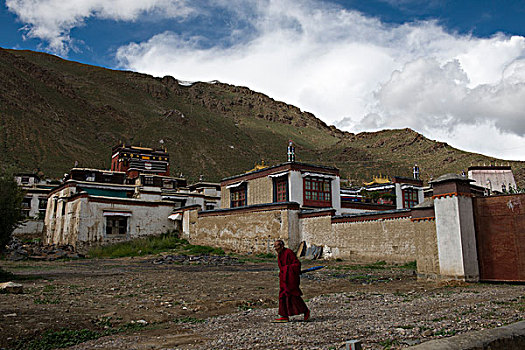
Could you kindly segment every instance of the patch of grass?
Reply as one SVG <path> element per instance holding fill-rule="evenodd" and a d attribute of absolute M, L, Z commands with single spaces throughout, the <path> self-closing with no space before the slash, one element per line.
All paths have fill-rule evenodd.
<path fill-rule="evenodd" d="M 145 325 L 135 323 L 135 324 L 130 323 L 116 328 L 111 328 L 101 331 L 85 329 L 77 330 L 66 329 L 56 330 L 49 330 L 45 332 L 36 339 L 26 339 L 17 341 L 12 348 L 14 350 L 46 350 L 69 347 L 83 343 L 87 341 L 97 339 L 101 337 L 118 333 L 129 331 L 133 331 L 141 329 L 145 327 Z"/>
<path fill-rule="evenodd" d="M 364 264 L 364 268 L 371 269 L 383 269 L 387 268 L 387 263 L 384 261 L 378 261 L 376 262 L 371 264 L 365 265 Z"/>
<path fill-rule="evenodd" d="M 63 348 L 76 345 L 91 340 L 96 339 L 104 335 L 99 332 L 86 329 L 74 330 L 63 329 L 58 331 L 45 331 L 39 338 L 29 341 L 19 341 L 13 349 L 20 350 L 45 350 L 59 348 Z"/>
<path fill-rule="evenodd" d="M 43 292 L 46 293 L 50 293 L 55 291 L 56 287 L 55 285 L 46 285 L 45 287 L 44 285 Z"/>
<path fill-rule="evenodd" d="M 92 258 L 113 258 L 150 255 L 168 251 L 175 251 L 186 254 L 193 255 L 225 255 L 224 249 L 205 246 L 189 244 L 187 240 L 179 238 L 175 232 L 168 232 L 160 236 L 155 236 L 140 238 L 129 241 L 108 245 L 95 247 L 89 250 L 88 256 Z"/>
<path fill-rule="evenodd" d="M 258 254 L 254 255 L 258 258 L 265 259 L 274 259 L 276 258 L 275 254 L 269 253 L 264 253 L 266 254 L 260 253 L 262 254 Z"/>
<path fill-rule="evenodd" d="M 368 278 L 368 276 L 362 275 L 353 275 L 355 276 L 351 276 L 350 275 L 349 280 L 354 281 L 360 281 L 367 280 Z"/>
<path fill-rule="evenodd" d="M 182 323 L 189 323 L 191 324 L 204 323 L 205 321 L 206 320 L 192 317 L 181 317 L 175 319 L 174 322 L 179 324 Z"/>
<path fill-rule="evenodd" d="M 165 251 L 175 249 L 183 249 L 188 245 L 187 241 L 179 238 L 173 232 L 169 232 L 160 236 L 155 236 L 140 238 L 129 241 L 108 245 L 95 247 L 89 250 L 88 256 L 94 258 L 114 258 L 130 256 L 140 256 L 159 253 Z"/>
<path fill-rule="evenodd" d="M 385 350 L 392 349 L 397 346 L 399 345 L 399 341 L 398 341 L 394 339 L 387 339 L 379 342 L 379 344 L 384 347 L 382 348 Z"/>
<path fill-rule="evenodd" d="M 469 308 L 461 312 L 461 315 L 466 315 L 471 314 L 475 312 L 475 310 L 469 307 Z"/>
<path fill-rule="evenodd" d="M 377 261 L 377 262 L 369 264 L 359 265 L 344 265 L 332 266 L 328 266 L 328 268 L 338 270 L 348 271 L 349 270 L 354 270 L 373 269 L 371 270 L 386 269 L 392 267 L 389 265 L 384 261 Z"/>
<path fill-rule="evenodd" d="M 447 330 L 443 329 L 438 331 L 433 334 L 435 336 L 452 336 L 456 334 L 458 332 L 455 330 Z"/>
<path fill-rule="evenodd" d="M 404 269 L 417 270 L 417 263 L 416 261 L 412 261 L 399 266 L 397 267 Z"/>

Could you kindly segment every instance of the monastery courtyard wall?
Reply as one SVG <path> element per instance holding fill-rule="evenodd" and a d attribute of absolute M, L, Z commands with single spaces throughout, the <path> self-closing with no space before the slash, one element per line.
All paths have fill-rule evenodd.
<path fill-rule="evenodd" d="M 339 222 L 330 215 L 330 211 L 309 217 L 299 214 L 299 208 L 278 204 L 235 209 L 228 209 L 205 212 L 197 212 L 196 208 L 184 212 L 183 236 L 193 244 L 216 246 L 228 250 L 240 253 L 273 253 L 273 242 L 277 239 L 283 239 L 289 247 L 295 250 L 301 242 L 305 241 L 308 247 L 314 245 L 323 247 L 323 258 L 337 258 L 364 263 L 382 261 L 401 264 L 418 260 L 418 272 L 425 276 L 439 272 L 435 224 L 434 220 L 412 221 L 409 216 L 390 218 L 379 218 L 350 222 Z"/>

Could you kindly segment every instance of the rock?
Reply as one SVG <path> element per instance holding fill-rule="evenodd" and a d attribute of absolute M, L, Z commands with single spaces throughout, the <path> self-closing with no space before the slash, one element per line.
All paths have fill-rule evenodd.
<path fill-rule="evenodd" d="M 23 285 L 12 282 L 6 282 L 4 283 L 0 283 L 0 292 L 7 293 L 15 294 L 19 294 L 23 293 Z"/>
<path fill-rule="evenodd" d="M 421 334 L 423 337 L 427 337 L 432 336 L 433 333 L 432 330 L 426 330 L 421 333 Z"/>

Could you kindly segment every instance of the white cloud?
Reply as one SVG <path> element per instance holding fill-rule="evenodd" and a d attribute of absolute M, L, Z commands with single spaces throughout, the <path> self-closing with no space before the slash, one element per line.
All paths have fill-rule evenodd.
<path fill-rule="evenodd" d="M 185 4 L 185 0 L 71 0 L 67 1 L 59 0 L 6 0 L 7 8 L 18 16 L 19 20 L 26 24 L 24 28 L 26 38 L 38 38 L 48 43 L 51 51 L 59 54 L 66 55 L 70 48 L 74 47 L 74 41 L 70 36 L 71 29 L 83 25 L 85 20 L 90 17 L 123 21 L 134 21 L 143 13 L 155 13 L 160 16 L 171 17 L 186 17 L 192 10 Z"/>

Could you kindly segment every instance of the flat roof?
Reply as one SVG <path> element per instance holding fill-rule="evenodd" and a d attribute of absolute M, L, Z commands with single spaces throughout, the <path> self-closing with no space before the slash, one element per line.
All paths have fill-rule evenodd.
<path fill-rule="evenodd" d="M 306 163 L 294 162 L 287 162 L 276 165 L 267 167 L 263 169 L 251 171 L 246 173 L 241 174 L 221 179 L 221 183 L 224 182 L 235 179 L 240 178 L 247 176 L 254 177 L 259 177 L 255 175 L 262 174 L 266 172 L 271 172 L 280 168 L 289 166 L 290 170 L 295 167 L 298 168 L 309 168 L 321 170 L 325 170 L 332 173 L 339 173 L 339 169 L 334 167 L 326 166 L 315 165 Z"/>

